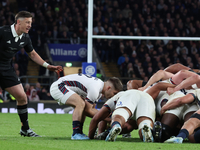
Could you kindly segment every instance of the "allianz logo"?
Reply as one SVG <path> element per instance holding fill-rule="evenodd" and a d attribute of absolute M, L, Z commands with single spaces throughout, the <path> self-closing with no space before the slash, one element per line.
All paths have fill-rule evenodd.
<path fill-rule="evenodd" d="M 78 56 L 82 58 L 85 58 L 87 55 L 87 49 L 83 47 L 81 48 L 80 48 L 77 50 L 65 50 L 61 48 L 54 48 L 56 49 L 52 48 L 50 50 L 50 54 L 56 56 Z"/>
<path fill-rule="evenodd" d="M 77 56 L 77 50 L 67 50 L 59 49 L 55 49 L 51 48 L 50 50 L 50 54 L 53 55 L 57 55 L 70 56 Z"/>

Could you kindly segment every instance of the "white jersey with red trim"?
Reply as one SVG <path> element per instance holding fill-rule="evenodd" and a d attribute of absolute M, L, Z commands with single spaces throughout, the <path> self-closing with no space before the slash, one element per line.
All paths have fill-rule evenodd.
<path fill-rule="evenodd" d="M 70 89 L 84 98 L 90 102 L 94 103 L 98 101 L 101 97 L 102 95 L 101 91 L 102 92 L 104 84 L 104 82 L 98 78 L 83 74 L 72 74 L 60 78 L 56 81 L 59 85 L 60 82 L 60 85 L 67 86 L 68 89 Z M 62 87 L 59 89 L 62 90 Z"/>

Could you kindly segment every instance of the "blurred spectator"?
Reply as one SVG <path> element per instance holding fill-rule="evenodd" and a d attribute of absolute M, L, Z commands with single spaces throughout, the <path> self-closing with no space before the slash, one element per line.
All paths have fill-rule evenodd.
<path fill-rule="evenodd" d="M 110 50 L 112 53 L 112 49 L 111 40 L 104 39 L 103 42 L 103 48 L 101 52 L 102 52 L 101 55 L 101 61 L 104 62 L 108 63 L 109 60 L 112 60 L 110 59 L 109 58 L 109 54 Z"/>
<path fill-rule="evenodd" d="M 18 63 L 14 63 L 13 66 L 14 69 L 17 76 L 19 77 L 20 75 L 19 67 Z"/>
<path fill-rule="evenodd" d="M 53 100 L 53 99 L 50 94 L 51 93 L 47 92 L 46 88 L 42 88 L 41 92 L 38 94 L 40 100 Z"/>
<path fill-rule="evenodd" d="M 83 31 L 80 37 L 81 39 L 81 44 L 87 44 L 87 32 L 85 31 Z"/>
<path fill-rule="evenodd" d="M 101 24 L 101 22 L 98 22 L 96 27 L 93 28 L 95 29 L 93 29 L 96 35 L 97 34 L 101 34 L 105 33 L 105 31 Z"/>
<path fill-rule="evenodd" d="M 132 77 L 134 73 L 133 65 L 130 61 L 127 66 L 127 77 Z"/>
<path fill-rule="evenodd" d="M 123 77 L 127 77 L 128 75 L 128 65 L 130 62 L 129 61 L 129 57 L 127 56 L 125 56 L 125 60 L 120 66 L 120 70 L 121 74 Z M 132 67 L 131 65 L 130 67 Z"/>
<path fill-rule="evenodd" d="M 59 42 L 62 43 L 70 43 L 70 39 L 66 31 L 64 31 L 60 33 L 58 37 L 60 38 Z"/>
<path fill-rule="evenodd" d="M 132 10 L 130 9 L 130 5 L 128 4 L 127 3 L 125 7 L 122 11 L 122 16 L 123 14 L 124 18 L 128 18 L 129 17 L 129 13 L 132 14 Z"/>
<path fill-rule="evenodd" d="M 198 53 L 198 49 L 197 48 L 196 43 L 192 43 L 192 46 L 190 50 L 190 54 L 193 54 Z"/>
<path fill-rule="evenodd" d="M 101 59 L 101 57 L 103 49 L 103 43 L 102 39 L 97 39 L 95 42 L 95 47 L 98 54 Z"/>
<path fill-rule="evenodd" d="M 179 43 L 181 44 L 176 48 L 176 51 L 179 55 L 184 54 L 188 54 L 188 49 L 184 44 L 184 42 Z"/>
<path fill-rule="evenodd" d="M 158 3 L 157 7 L 160 12 L 163 8 L 164 10 L 164 7 L 167 5 L 164 4 L 164 0 L 159 0 L 159 5 Z"/>
<path fill-rule="evenodd" d="M 45 38 L 46 42 L 47 43 L 49 44 L 54 43 L 53 35 L 51 30 L 49 30 L 45 36 L 46 40 Z"/>
<path fill-rule="evenodd" d="M 150 42 L 152 41 L 148 41 L 146 45 L 148 49 L 149 50 L 155 46 Z"/>
<path fill-rule="evenodd" d="M 130 57 L 130 61 L 133 65 L 134 64 L 136 57 L 137 59 L 136 47 L 134 45 L 132 48 L 132 53 Z"/>
<path fill-rule="evenodd" d="M 58 30 L 58 26 L 54 25 L 53 28 L 53 30 L 52 35 L 55 40 L 58 38 L 59 34 Z"/>
<path fill-rule="evenodd" d="M 41 84 L 38 82 L 36 82 L 35 88 L 37 92 L 38 95 L 41 91 Z"/>
<path fill-rule="evenodd" d="M 42 33 L 41 28 L 37 27 L 39 28 L 35 30 L 37 31 L 35 32 L 33 37 L 32 40 L 33 45 L 36 51 L 37 51 L 40 55 L 43 48 L 43 44 L 45 40 L 45 38 L 43 34 Z"/>
<path fill-rule="evenodd" d="M 31 92 L 30 85 L 29 83 L 26 83 L 24 87 L 24 90 L 27 96 L 29 97 Z"/>
<path fill-rule="evenodd" d="M 80 44 L 80 37 L 78 37 L 76 33 L 73 33 L 72 37 L 70 39 L 70 43 L 73 44 Z"/>
<path fill-rule="evenodd" d="M 29 101 L 40 101 L 40 99 L 37 93 L 37 90 L 36 89 L 32 89 L 29 97 Z"/>

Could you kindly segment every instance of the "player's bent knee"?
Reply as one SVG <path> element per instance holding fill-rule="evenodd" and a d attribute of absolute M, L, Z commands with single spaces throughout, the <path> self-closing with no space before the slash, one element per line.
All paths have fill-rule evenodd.
<path fill-rule="evenodd" d="M 78 102 L 78 104 L 77 102 L 75 106 L 80 108 L 84 108 L 85 107 L 85 103 L 81 98 Z"/>
<path fill-rule="evenodd" d="M 127 121 L 128 120 L 130 116 L 128 112 L 128 111 L 123 108 L 119 108 L 117 109 L 113 112 L 112 116 L 118 115 L 123 117 L 125 120 L 126 123 Z"/>
<path fill-rule="evenodd" d="M 21 102 L 27 102 L 27 97 L 25 93 L 20 93 L 22 94 L 18 94 L 15 98 L 16 98 L 16 101 Z"/>

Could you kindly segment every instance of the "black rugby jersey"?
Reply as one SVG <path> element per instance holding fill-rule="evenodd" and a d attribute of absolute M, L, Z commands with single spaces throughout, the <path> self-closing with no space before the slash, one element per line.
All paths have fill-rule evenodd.
<path fill-rule="evenodd" d="M 24 48 L 26 52 L 31 52 L 33 49 L 32 43 L 30 38 L 29 35 L 30 34 L 23 33 L 22 37 L 17 40 L 19 41 L 15 42 L 15 37 L 13 35 L 12 31 L 11 26 L 2 26 L 4 27 L 0 27 L 0 70 L 6 70 L 11 68 L 11 63 L 13 56 L 15 56 L 16 53 L 23 48 Z M 16 34 L 16 31 L 15 32 Z"/>

